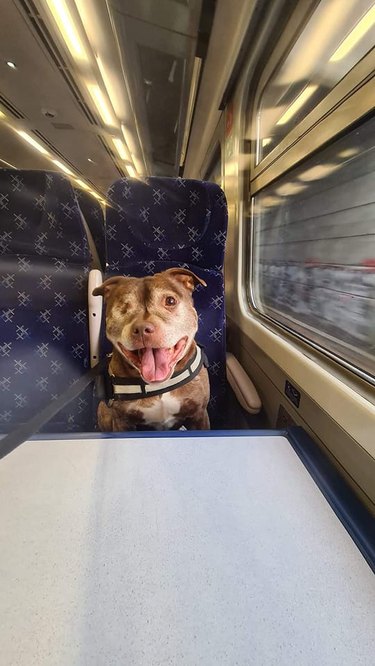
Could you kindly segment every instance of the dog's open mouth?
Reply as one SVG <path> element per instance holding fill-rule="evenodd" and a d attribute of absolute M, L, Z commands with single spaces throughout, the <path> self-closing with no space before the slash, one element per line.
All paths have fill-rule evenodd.
<path fill-rule="evenodd" d="M 171 374 L 176 363 L 183 355 L 187 342 L 188 338 L 185 336 L 178 341 L 173 347 L 167 348 L 158 348 L 146 347 L 135 350 L 127 350 L 119 341 L 118 344 L 120 350 L 126 359 L 130 361 L 139 370 L 141 375 L 145 382 L 158 382 L 165 381 Z"/>

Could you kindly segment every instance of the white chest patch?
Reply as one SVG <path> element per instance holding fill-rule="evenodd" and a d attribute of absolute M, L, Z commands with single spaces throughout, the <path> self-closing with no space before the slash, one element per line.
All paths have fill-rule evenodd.
<path fill-rule="evenodd" d="M 181 401 L 169 394 L 171 393 L 165 393 L 150 407 L 143 407 L 140 409 L 147 425 L 150 425 L 157 429 L 167 429 L 173 427 L 176 421 L 176 417 L 180 410 Z"/>

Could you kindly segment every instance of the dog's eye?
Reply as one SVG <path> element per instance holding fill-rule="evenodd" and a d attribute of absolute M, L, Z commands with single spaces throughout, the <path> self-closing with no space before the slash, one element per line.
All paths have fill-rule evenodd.
<path fill-rule="evenodd" d="M 167 296 L 165 300 L 165 304 L 168 306 L 172 306 L 176 305 L 177 302 L 175 298 L 171 296 Z"/>

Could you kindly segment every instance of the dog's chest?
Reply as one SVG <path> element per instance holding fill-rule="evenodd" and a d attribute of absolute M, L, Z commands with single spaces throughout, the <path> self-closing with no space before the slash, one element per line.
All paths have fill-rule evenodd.
<path fill-rule="evenodd" d="M 151 406 L 141 406 L 140 409 L 144 420 L 146 424 L 152 426 L 157 429 L 166 429 L 171 428 L 175 425 L 177 416 L 180 411 L 181 404 L 180 401 L 169 393 L 165 393 L 159 397 Z"/>

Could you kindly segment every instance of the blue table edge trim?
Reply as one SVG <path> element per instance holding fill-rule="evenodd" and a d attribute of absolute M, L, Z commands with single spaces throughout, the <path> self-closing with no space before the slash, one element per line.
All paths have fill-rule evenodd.
<path fill-rule="evenodd" d="M 97 431 L 87 432 L 39 433 L 34 434 L 28 441 L 33 441 L 56 440 L 54 441 L 68 440 L 107 439 L 138 439 L 169 438 L 185 438 L 198 437 L 202 438 L 225 437 L 248 437 L 271 436 L 283 436 L 288 437 L 287 430 L 262 429 L 252 430 L 187 430 L 147 431 L 101 432 Z"/>
<path fill-rule="evenodd" d="M 364 557 L 371 569 L 375 574 L 375 518 L 362 502 L 341 474 L 333 465 L 326 454 L 311 438 L 302 427 L 290 427 L 285 434 L 292 447 L 308 471 L 312 478 Z"/>

